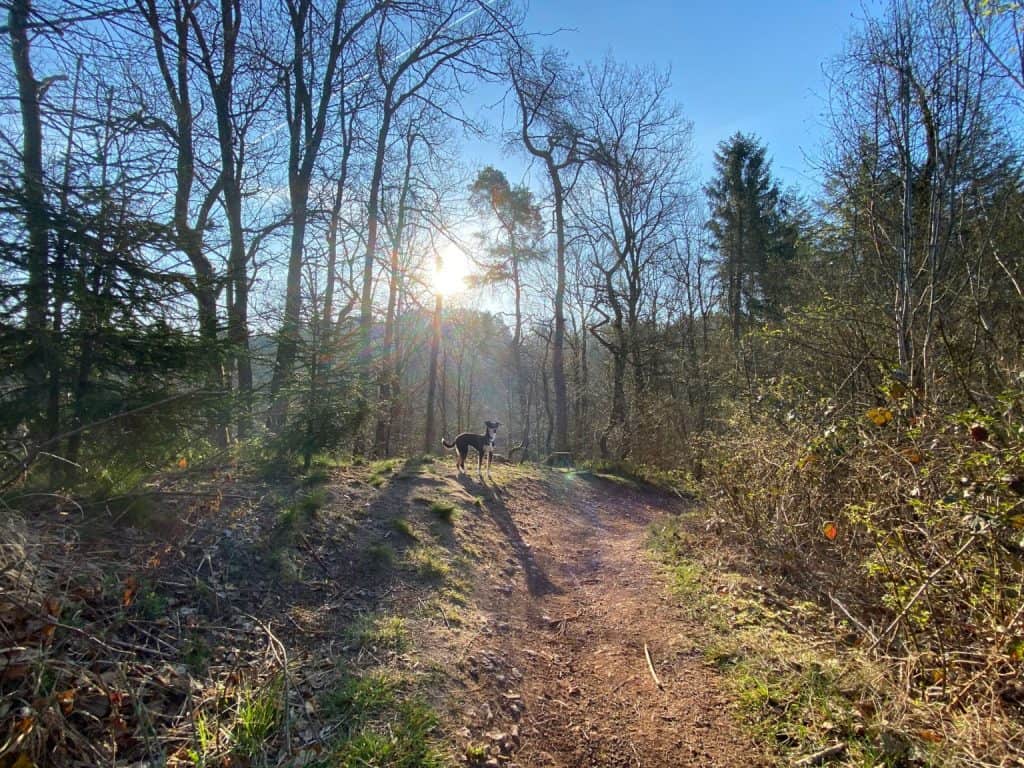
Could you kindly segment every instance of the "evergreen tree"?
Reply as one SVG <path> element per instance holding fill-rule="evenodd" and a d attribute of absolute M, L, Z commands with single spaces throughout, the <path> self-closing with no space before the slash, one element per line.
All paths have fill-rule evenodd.
<path fill-rule="evenodd" d="M 711 214 L 708 227 L 712 235 L 712 243 L 718 252 L 721 277 L 733 338 L 738 341 L 745 327 L 753 323 L 780 320 L 786 291 L 787 267 L 795 252 L 796 228 L 786 212 L 789 206 L 772 179 L 765 149 L 755 137 L 738 133 L 720 144 L 715 156 L 716 176 L 706 188 Z"/>

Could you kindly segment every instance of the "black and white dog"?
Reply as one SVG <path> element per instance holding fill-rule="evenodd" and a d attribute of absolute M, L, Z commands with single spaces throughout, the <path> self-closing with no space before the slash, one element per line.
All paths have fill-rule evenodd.
<path fill-rule="evenodd" d="M 485 454 L 487 458 L 487 473 L 489 477 L 496 433 L 500 423 L 496 421 L 485 421 L 486 430 L 484 434 L 478 434 L 466 432 L 458 435 L 451 444 L 442 437 L 442 445 L 448 449 L 455 448 L 458 454 L 457 469 L 461 472 L 465 472 L 465 463 L 470 446 L 478 451 L 478 475 L 482 477 L 482 465 Z"/>

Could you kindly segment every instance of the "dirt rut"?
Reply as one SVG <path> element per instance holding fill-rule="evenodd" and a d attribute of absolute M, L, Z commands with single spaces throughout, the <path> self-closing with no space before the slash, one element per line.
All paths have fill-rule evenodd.
<path fill-rule="evenodd" d="M 551 473 L 545 483 L 513 481 L 503 486 L 490 485 L 486 509 L 503 535 L 505 556 L 488 565 L 489 579 L 479 585 L 475 599 L 488 621 L 462 663 L 462 671 L 474 682 L 465 692 L 466 735 L 486 727 L 486 739 L 502 746 L 504 754 L 489 762 L 527 767 L 552 766 L 754 766 L 766 764 L 760 753 L 738 729 L 716 675 L 704 662 L 693 623 L 673 601 L 664 579 L 645 552 L 646 529 L 652 520 L 678 509 L 674 500 L 623 487 L 601 479 Z M 464 478 L 465 489 L 476 494 L 482 487 Z M 645 654 L 645 645 L 660 685 L 655 682 Z"/>

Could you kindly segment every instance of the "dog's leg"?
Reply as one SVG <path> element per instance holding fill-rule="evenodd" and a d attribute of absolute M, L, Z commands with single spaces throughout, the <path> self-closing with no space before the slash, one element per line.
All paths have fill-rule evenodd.
<path fill-rule="evenodd" d="M 483 460 L 484 448 L 481 447 L 478 451 L 478 476 L 481 480 L 483 476 L 482 473 L 482 466 Z"/>
<path fill-rule="evenodd" d="M 493 455 L 493 445 L 488 446 L 487 467 L 487 473 L 489 479 L 491 476 L 491 467 Z"/>

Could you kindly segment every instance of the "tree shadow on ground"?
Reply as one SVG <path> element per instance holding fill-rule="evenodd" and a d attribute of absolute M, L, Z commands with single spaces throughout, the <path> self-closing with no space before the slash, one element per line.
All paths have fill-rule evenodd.
<path fill-rule="evenodd" d="M 483 495 L 480 491 L 491 491 L 490 499 L 485 502 L 484 509 L 489 512 L 499 529 L 506 538 L 513 553 L 523 568 L 530 594 L 535 597 L 552 594 L 561 594 L 563 590 L 551 581 L 537 561 L 530 546 L 526 543 L 507 506 L 498 487 L 489 485 L 483 481 L 476 481 L 469 475 L 459 475 L 456 480 L 467 492 L 475 496 Z"/>

